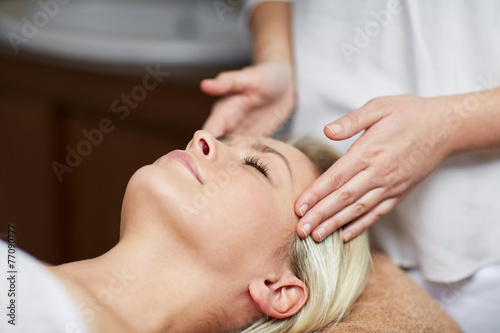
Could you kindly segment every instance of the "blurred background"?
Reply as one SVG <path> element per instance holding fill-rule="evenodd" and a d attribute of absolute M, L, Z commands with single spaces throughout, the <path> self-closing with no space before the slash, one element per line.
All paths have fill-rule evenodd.
<path fill-rule="evenodd" d="M 41 260 L 54 264 L 94 257 L 107 251 L 118 241 L 121 204 L 128 180 L 139 167 L 152 162 L 170 150 L 184 147 L 209 114 L 214 98 L 204 95 L 199 88 L 200 79 L 214 76 L 224 70 L 240 68 L 250 62 L 250 48 L 244 37 L 244 25 L 239 20 L 244 0 L 0 0 L 0 237 L 5 239 L 9 223 L 16 226 L 17 245 Z"/>

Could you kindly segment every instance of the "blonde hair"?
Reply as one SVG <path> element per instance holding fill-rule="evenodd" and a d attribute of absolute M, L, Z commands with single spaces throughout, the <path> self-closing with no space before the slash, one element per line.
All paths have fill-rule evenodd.
<path fill-rule="evenodd" d="M 337 230 L 322 241 L 317 243 L 310 237 L 302 239 L 296 236 L 291 246 L 289 262 L 297 277 L 305 283 L 309 290 L 309 299 L 303 308 L 294 316 L 281 320 L 268 317 L 262 318 L 243 330 L 242 333 L 295 333 L 302 333 L 318 331 L 332 324 L 336 324 L 349 313 L 352 306 L 363 290 L 365 286 L 369 275 L 371 260 L 368 237 L 366 232 L 345 243 L 341 240 L 341 231 Z M 325 172 L 340 156 L 332 146 L 318 139 L 310 137 L 301 137 L 287 142 L 300 150 L 313 162 L 319 174 Z"/>

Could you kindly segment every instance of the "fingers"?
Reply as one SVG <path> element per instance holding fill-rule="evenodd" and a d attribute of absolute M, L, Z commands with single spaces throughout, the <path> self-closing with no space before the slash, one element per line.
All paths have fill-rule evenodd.
<path fill-rule="evenodd" d="M 246 70 L 239 70 L 233 71 L 223 72 L 219 74 L 213 79 L 206 79 L 201 82 L 200 86 L 203 91 L 208 94 L 216 96 L 225 95 L 225 94 L 241 92 L 249 89 L 253 89 L 255 84 L 251 72 Z"/>
<path fill-rule="evenodd" d="M 370 198 L 366 196 L 349 206 L 334 216 L 328 219 L 311 232 L 311 236 L 315 241 L 319 242 L 338 229 L 343 226 L 342 233 L 343 242 L 347 242 L 357 236 L 393 209 L 399 201 L 397 198 L 386 199 L 381 202 L 373 199 L 378 197 L 381 189 L 379 189 L 373 193 Z M 304 227 L 298 227 L 297 233 L 304 238 Z"/>
<path fill-rule="evenodd" d="M 380 202 L 380 198 L 383 193 L 383 189 L 379 188 L 368 193 L 358 200 L 357 200 L 334 215 L 330 217 L 323 222 L 320 221 L 319 226 L 312 231 L 311 235 L 315 241 L 320 241 L 336 230 L 364 215 L 376 207 Z"/>
<path fill-rule="evenodd" d="M 369 212 L 359 217 L 353 221 L 343 228 L 342 232 L 342 236 L 344 243 L 356 237 L 373 224 L 377 221 L 383 216 L 387 214 L 396 206 L 399 201 L 397 198 L 392 198 L 384 201 L 380 203 Z"/>
<path fill-rule="evenodd" d="M 377 100 L 372 100 L 359 109 L 352 112 L 331 123 L 327 124 L 324 128 L 324 134 L 329 138 L 333 140 L 343 140 L 349 138 L 373 125 L 385 116 L 385 112 L 384 109 Z"/>
<path fill-rule="evenodd" d="M 209 132 L 216 137 L 227 133 L 231 133 L 237 125 L 243 118 L 251 105 L 248 101 L 244 101 L 247 97 L 243 95 L 231 95 L 221 99 L 214 104 L 211 114 L 205 122 L 202 128 L 203 129 Z"/>
<path fill-rule="evenodd" d="M 216 78 L 203 80 L 200 85 L 202 90 L 208 94 L 217 96 L 222 95 L 228 95 L 215 103 L 211 113 L 202 128 L 217 136 L 232 132 L 243 118 L 246 112 L 250 110 L 258 102 L 254 94 L 249 93 L 255 86 L 255 76 L 252 70 L 246 69 L 241 70 L 225 72 L 220 73 Z"/>
<path fill-rule="evenodd" d="M 312 231 L 313 238 L 318 241 L 322 239 L 327 235 L 370 210 L 380 202 L 384 195 L 385 189 L 376 187 L 371 181 L 372 177 L 370 173 L 363 171 L 339 189 L 331 193 L 320 201 L 305 214 L 300 220 L 298 226 L 302 232 L 298 234 L 304 237 L 310 233 L 305 231 Z"/>
<path fill-rule="evenodd" d="M 300 195 L 295 204 L 295 211 L 297 215 L 304 216 L 308 210 L 325 197 L 342 186 L 366 167 L 363 163 L 358 162 L 358 159 L 351 156 L 352 154 L 347 153 L 336 162 L 325 172 L 319 177 Z"/>
<path fill-rule="evenodd" d="M 213 135 L 214 137 L 218 137 L 226 133 L 228 133 L 228 129 L 226 125 L 225 119 L 222 117 L 215 116 L 213 112 L 211 114 L 205 122 L 202 127 L 202 129 L 207 131 Z"/>

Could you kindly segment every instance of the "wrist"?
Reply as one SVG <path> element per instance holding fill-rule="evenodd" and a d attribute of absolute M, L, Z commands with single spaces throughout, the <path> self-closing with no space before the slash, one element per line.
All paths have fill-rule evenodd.
<path fill-rule="evenodd" d="M 497 130 L 500 125 L 499 109 L 500 101 L 500 88 L 457 95 L 438 97 L 444 101 L 444 107 L 440 108 L 444 110 L 443 119 L 443 125 L 447 134 L 446 153 L 450 155 L 474 151 L 498 149 L 500 145 L 500 137 Z"/>
<path fill-rule="evenodd" d="M 277 62 L 285 64 L 293 69 L 294 65 L 293 58 L 292 54 L 286 53 L 288 52 L 283 52 L 283 48 L 280 48 L 275 46 L 269 47 L 263 47 L 258 50 L 253 52 L 252 60 L 253 64 L 257 64 L 269 62 Z"/>
<path fill-rule="evenodd" d="M 454 113 L 453 112 L 453 105 L 457 102 L 457 98 L 456 94 L 451 96 L 442 96 L 427 98 L 430 103 L 427 109 L 432 113 L 428 115 L 432 118 L 432 114 L 438 110 L 440 111 L 432 124 L 434 127 L 428 132 L 432 141 L 436 143 L 436 147 L 435 152 L 440 156 L 442 160 L 451 155 L 455 154 L 459 148 L 459 141 L 460 136 L 457 132 L 457 128 L 458 122 Z"/>

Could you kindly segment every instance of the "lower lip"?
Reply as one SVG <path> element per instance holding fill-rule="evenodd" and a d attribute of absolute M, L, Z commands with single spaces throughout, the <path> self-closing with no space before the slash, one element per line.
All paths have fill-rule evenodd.
<path fill-rule="evenodd" d="M 174 160 L 180 163 L 201 183 L 201 181 L 196 174 L 189 164 L 186 160 L 188 158 L 187 153 L 182 152 L 178 150 L 174 150 L 163 156 L 163 157 Z"/>

